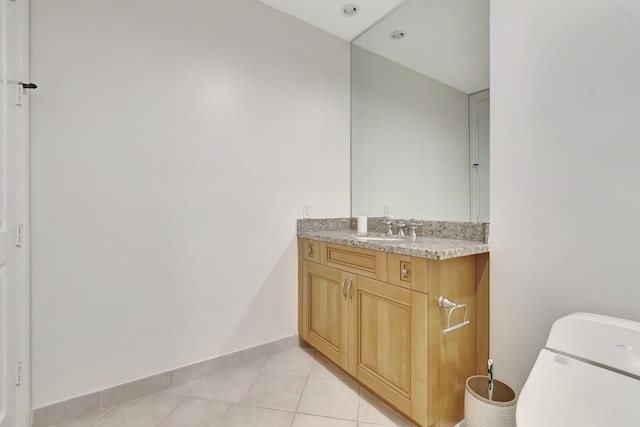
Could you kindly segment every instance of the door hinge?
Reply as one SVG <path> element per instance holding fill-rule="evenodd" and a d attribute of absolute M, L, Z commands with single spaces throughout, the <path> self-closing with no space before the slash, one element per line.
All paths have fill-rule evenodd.
<path fill-rule="evenodd" d="M 24 226 L 23 224 L 19 224 L 17 227 L 16 242 L 16 246 L 20 248 L 22 245 L 24 237 Z"/>
<path fill-rule="evenodd" d="M 21 385 L 23 381 L 23 363 L 22 361 L 18 361 L 16 367 L 16 385 Z"/>

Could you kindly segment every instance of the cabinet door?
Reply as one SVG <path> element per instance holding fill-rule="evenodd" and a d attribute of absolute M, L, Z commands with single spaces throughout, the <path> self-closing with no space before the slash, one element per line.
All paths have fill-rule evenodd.
<path fill-rule="evenodd" d="M 303 338 L 319 351 L 336 364 L 344 369 L 348 369 L 348 302 L 346 296 L 346 287 L 348 279 L 348 274 L 336 269 L 307 261 L 303 261 L 303 305 L 302 309 L 303 315 Z"/>
<path fill-rule="evenodd" d="M 391 403 L 407 415 L 411 415 L 412 373 L 411 366 L 412 358 L 411 325 L 412 319 L 410 290 L 363 277 L 357 277 L 356 286 L 351 288 L 350 327 L 350 335 L 351 341 L 349 371 L 368 387 Z"/>

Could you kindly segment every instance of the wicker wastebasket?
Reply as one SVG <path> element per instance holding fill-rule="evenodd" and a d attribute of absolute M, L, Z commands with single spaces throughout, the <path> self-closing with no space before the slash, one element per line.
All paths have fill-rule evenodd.
<path fill-rule="evenodd" d="M 515 427 L 516 399 L 514 391 L 507 385 L 497 380 L 493 380 L 493 387 L 492 400 L 489 400 L 488 389 L 487 390 L 488 376 L 473 376 L 468 378 L 466 384 L 464 413 L 465 411 L 465 427 Z"/>

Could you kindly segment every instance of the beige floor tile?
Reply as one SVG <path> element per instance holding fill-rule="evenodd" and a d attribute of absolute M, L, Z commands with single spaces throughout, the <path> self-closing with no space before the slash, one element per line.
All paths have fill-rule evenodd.
<path fill-rule="evenodd" d="M 238 406 L 232 415 L 224 425 L 224 427 L 290 427 L 294 414 L 295 413 L 269 409 L 244 406 Z"/>
<path fill-rule="evenodd" d="M 266 362 L 262 369 L 263 372 L 282 374 L 307 375 L 309 374 L 314 363 L 315 354 L 297 347 L 271 356 Z"/>
<path fill-rule="evenodd" d="M 299 347 L 304 350 L 311 350 L 315 351 L 315 349 L 308 343 L 300 339 L 299 342 Z"/>
<path fill-rule="evenodd" d="M 187 393 L 189 396 L 231 403 L 237 403 L 241 401 L 259 374 L 263 361 L 260 365 L 253 363 L 226 370 L 216 375 L 204 378 L 195 384 Z"/>
<path fill-rule="evenodd" d="M 287 411 L 294 411 L 299 401 L 307 380 L 306 376 L 279 374 L 261 373 L 250 388 L 242 402 L 244 405 L 256 406 Z"/>
<path fill-rule="evenodd" d="M 293 423 L 291 427 L 357 427 L 357 423 L 353 421 L 331 418 L 324 417 L 312 415 L 300 414 L 296 414 Z"/>
<path fill-rule="evenodd" d="M 222 426 L 231 413 L 234 407 L 233 404 L 210 400 L 185 397 L 167 418 L 158 425 L 158 427 L 218 427 Z"/>
<path fill-rule="evenodd" d="M 140 398 L 117 406 L 102 417 L 95 423 L 94 427 L 156 427 L 179 403 L 182 398 L 178 396 L 170 396 L 163 394 L 159 395 L 152 395 Z"/>
<path fill-rule="evenodd" d="M 98 391 L 89 394 L 73 398 L 34 410 L 32 416 L 32 422 L 34 426 L 48 426 L 75 418 L 83 417 L 97 412 L 102 409 L 102 392 Z"/>
<path fill-rule="evenodd" d="M 50 426 L 51 427 L 90 427 L 94 426 L 97 421 L 109 412 L 113 408 L 109 408 L 81 417 L 72 419 Z"/>
<path fill-rule="evenodd" d="M 349 380 L 348 376 L 335 365 L 322 355 L 318 355 L 315 360 L 310 373 L 310 377 L 321 378 L 339 380 Z"/>
<path fill-rule="evenodd" d="M 358 415 L 358 404 L 359 398 L 358 387 L 354 383 L 322 378 L 312 378 L 310 377 L 308 381 L 298 407 L 298 412 L 309 414 L 352 420 L 356 420 Z"/>
<path fill-rule="evenodd" d="M 223 371 L 215 375 L 167 389 L 93 414 L 54 425 L 49 427 L 271 427 L 408 427 L 413 426 L 391 408 L 365 390 L 360 391 L 359 386 L 324 357 L 311 350 L 297 348 L 276 354 L 268 359 L 264 359 Z"/>
<path fill-rule="evenodd" d="M 388 427 L 392 427 L 396 426 L 401 427 L 413 427 L 413 424 L 401 416 L 394 410 L 365 390 L 362 390 L 359 403 L 359 413 L 358 420 L 361 422 L 368 423 Z"/>

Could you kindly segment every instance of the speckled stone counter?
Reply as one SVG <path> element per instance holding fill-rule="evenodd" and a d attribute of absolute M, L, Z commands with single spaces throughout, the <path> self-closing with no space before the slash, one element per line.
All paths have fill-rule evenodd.
<path fill-rule="evenodd" d="M 409 239 L 398 241 L 367 241 L 355 231 L 355 219 L 347 218 L 340 219 L 308 219 L 298 220 L 298 237 L 355 247 L 436 260 L 441 260 L 489 252 L 489 245 L 485 243 L 488 236 L 488 224 L 475 223 L 418 221 L 424 223 L 423 229 L 440 231 L 447 236 L 456 237 L 460 235 L 466 236 L 470 234 L 481 239 L 475 240 L 456 238 L 442 237 L 443 234 L 436 236 L 424 235 L 425 230 L 418 230 L 418 236 L 414 242 Z M 373 229 L 369 226 L 370 231 L 366 236 L 372 237 L 385 235 L 374 225 Z M 433 222 L 442 226 L 433 226 Z M 393 221 L 401 221 L 397 219 Z"/>

